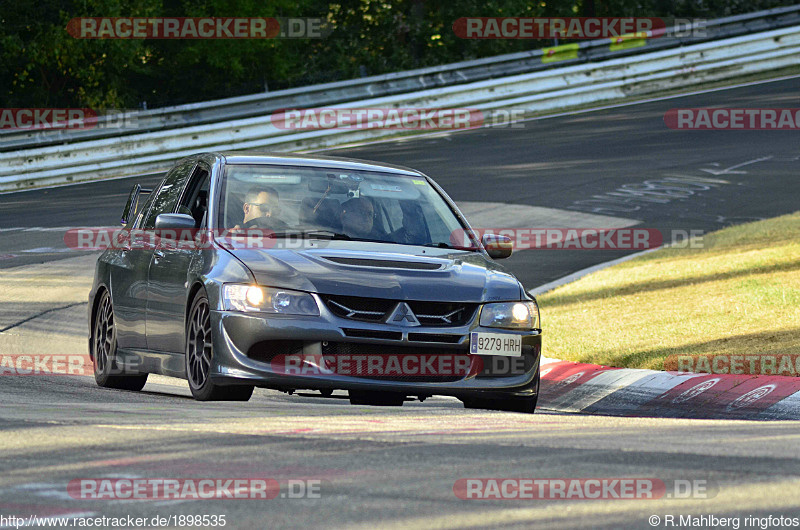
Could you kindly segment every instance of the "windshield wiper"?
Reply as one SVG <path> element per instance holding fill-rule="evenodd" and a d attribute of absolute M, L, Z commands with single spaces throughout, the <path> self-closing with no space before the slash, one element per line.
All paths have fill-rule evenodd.
<path fill-rule="evenodd" d="M 310 239 L 335 240 L 368 242 L 372 242 L 388 244 L 411 244 L 409 243 L 399 243 L 389 240 L 376 239 L 353 237 L 343 233 L 320 229 L 321 230 L 300 230 L 277 232 L 271 233 L 266 237 L 275 238 L 281 238 L 298 237 Z M 445 248 L 449 249 L 469 251 L 477 251 L 478 249 L 474 247 L 457 246 L 442 242 L 437 243 L 433 243 L 422 245 L 428 247 Z"/>
<path fill-rule="evenodd" d="M 306 230 L 304 231 L 293 231 L 275 232 L 268 235 L 267 237 L 274 238 L 282 238 L 299 237 L 311 239 L 342 240 L 352 240 L 352 238 L 344 233 L 340 233 L 324 230 Z"/>
<path fill-rule="evenodd" d="M 452 245 L 448 243 L 442 242 L 436 243 L 429 243 L 422 246 L 429 247 L 442 248 L 459 250 L 470 251 L 475 251 L 479 250 L 475 247 L 471 247 Z"/>

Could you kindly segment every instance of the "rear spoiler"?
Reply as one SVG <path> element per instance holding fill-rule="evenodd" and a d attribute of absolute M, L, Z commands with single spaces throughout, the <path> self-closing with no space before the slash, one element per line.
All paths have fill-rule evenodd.
<path fill-rule="evenodd" d="M 135 217 L 138 211 L 139 201 L 140 194 L 148 194 L 152 192 L 152 189 L 145 189 L 139 184 L 135 184 L 130 193 L 125 207 L 122 214 L 121 223 L 123 226 L 127 225 L 130 220 Z"/>

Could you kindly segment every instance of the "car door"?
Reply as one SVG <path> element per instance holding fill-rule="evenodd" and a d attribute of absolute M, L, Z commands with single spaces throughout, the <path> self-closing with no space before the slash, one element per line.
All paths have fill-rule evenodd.
<path fill-rule="evenodd" d="M 174 353 L 183 353 L 185 338 L 184 322 L 188 290 L 187 277 L 192 261 L 199 252 L 197 245 L 188 244 L 187 237 L 179 238 L 179 243 L 160 237 L 156 234 L 156 248 L 151 259 L 148 275 L 147 324 L 148 348 L 156 351 Z M 196 228 L 201 228 L 207 208 L 210 169 L 202 162 L 194 166 L 178 200 L 172 209 L 172 213 L 185 213 L 195 216 Z"/>
<path fill-rule="evenodd" d="M 146 237 L 142 237 L 142 227 L 154 200 L 161 188 L 163 180 L 125 228 L 120 248 L 112 252 L 109 258 L 109 280 L 113 299 L 118 347 L 122 349 L 147 349 L 145 326 L 147 276 L 153 250 Z"/>

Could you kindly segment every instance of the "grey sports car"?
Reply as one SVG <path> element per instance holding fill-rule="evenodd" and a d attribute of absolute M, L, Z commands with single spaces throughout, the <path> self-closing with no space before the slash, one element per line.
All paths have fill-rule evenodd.
<path fill-rule="evenodd" d="M 199 400 L 249 400 L 255 386 L 283 391 L 314 390 L 328 397 L 336 390 L 347 390 L 351 403 L 389 405 L 436 395 L 456 396 L 467 407 L 534 413 L 538 394 L 541 333 L 538 306 L 515 277 L 493 261 L 511 255 L 511 240 L 491 233 L 478 238 L 454 203 L 432 179 L 413 169 L 348 159 L 238 153 L 204 153 L 180 160 L 152 191 L 134 185 L 122 216 L 123 228 L 98 260 L 89 300 L 89 348 L 99 386 L 141 391 L 150 372 L 187 379 L 193 396 Z"/>

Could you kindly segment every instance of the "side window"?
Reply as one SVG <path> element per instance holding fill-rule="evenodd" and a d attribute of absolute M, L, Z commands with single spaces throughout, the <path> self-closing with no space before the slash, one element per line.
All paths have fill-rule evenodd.
<path fill-rule="evenodd" d="M 175 207 L 187 181 L 189 173 L 195 165 L 195 161 L 192 160 L 181 163 L 169 172 L 157 194 L 154 198 L 143 227 L 145 229 L 150 229 L 154 228 L 157 215 L 163 213 L 169 213 L 173 212 Z"/>
<path fill-rule="evenodd" d="M 141 229 L 143 226 L 143 220 L 147 215 L 155 197 L 160 189 L 161 182 L 154 189 L 154 191 L 148 196 L 146 200 L 137 213 L 132 225 L 133 229 Z M 140 197 L 140 202 L 142 200 Z"/>
<path fill-rule="evenodd" d="M 200 228 L 207 213 L 208 205 L 209 179 L 209 170 L 202 166 L 197 166 L 193 173 L 185 190 L 181 198 L 176 212 L 191 215 L 195 220 L 195 227 Z"/>

